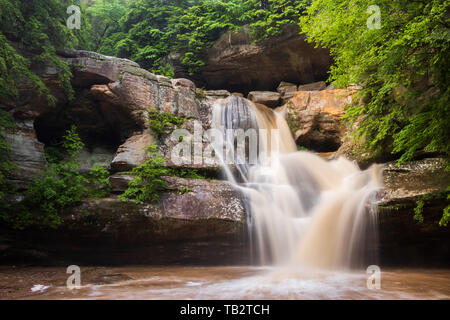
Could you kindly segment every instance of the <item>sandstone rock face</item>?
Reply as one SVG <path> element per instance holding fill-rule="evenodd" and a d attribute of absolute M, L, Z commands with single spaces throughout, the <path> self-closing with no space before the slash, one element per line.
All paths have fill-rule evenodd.
<path fill-rule="evenodd" d="M 278 106 L 280 102 L 280 93 L 276 92 L 266 91 L 250 91 L 248 95 L 248 99 L 256 103 L 258 103 L 266 105 L 267 107 L 274 108 Z"/>
<path fill-rule="evenodd" d="M 297 90 L 298 91 L 318 91 L 326 89 L 327 87 L 326 83 L 323 81 L 318 81 L 320 82 L 316 82 L 308 84 L 300 85 Z"/>
<path fill-rule="evenodd" d="M 64 60 L 74 67 L 74 85 L 84 87 L 88 87 L 94 84 L 105 84 L 117 81 L 122 73 L 124 68 L 128 67 L 133 68 L 139 68 L 138 64 L 130 60 L 106 56 L 94 52 L 79 50 L 66 50 L 60 53 L 62 55 Z"/>
<path fill-rule="evenodd" d="M 210 89 L 226 89 L 232 92 L 236 91 L 245 93 L 254 90 L 275 90 L 281 81 L 304 84 L 326 79 L 328 70 L 332 62 L 328 50 L 315 48 L 313 44 L 306 43 L 304 36 L 300 35 L 297 27 L 288 28 L 281 36 L 268 40 L 255 42 L 248 27 L 244 27 L 238 33 L 230 32 L 225 34 L 210 48 L 205 53 L 206 58 L 205 65 L 193 78 L 200 84 Z M 179 56 L 174 54 L 168 59 L 178 78 L 187 76 L 187 70 L 179 62 Z"/>
<path fill-rule="evenodd" d="M 74 123 L 77 127 L 77 131 L 88 149 L 82 157 L 90 162 L 101 154 L 91 150 L 102 150 L 101 155 L 116 154 L 110 165 L 114 171 L 128 170 L 144 162 L 146 158 L 143 148 L 154 142 L 147 125 L 146 110 L 153 109 L 189 119 L 183 127 L 192 130 L 194 122 L 199 122 L 205 131 L 209 128 L 211 115 L 210 108 L 216 99 L 231 95 L 227 90 L 208 91 L 203 94 L 198 93 L 194 83 L 187 79 L 169 79 L 163 76 L 155 75 L 141 68 L 135 63 L 128 60 L 105 56 L 92 52 L 71 50 L 62 53 L 62 59 L 68 63 L 74 72 L 73 83 L 76 97 L 72 103 L 57 95 L 58 101 L 56 107 L 49 107 L 46 103 L 41 101 L 31 104 L 32 100 L 20 101 L 8 107 L 11 112 L 16 114 L 29 112 L 25 119 L 30 121 L 31 131 L 33 131 L 33 120 L 35 125 L 37 137 L 41 142 L 48 144 L 64 135 L 65 131 Z M 41 68 L 38 73 L 49 84 L 57 77 L 56 71 L 49 68 Z M 161 146 L 161 153 L 166 156 L 173 143 L 166 137 L 162 137 Z M 52 92 L 59 93 L 54 85 Z M 175 165 L 168 160 L 168 165 Z"/>
<path fill-rule="evenodd" d="M 388 265 L 432 265 L 437 266 L 450 264 L 450 227 L 438 226 L 444 209 L 448 204 L 446 189 L 450 180 L 450 173 L 445 171 L 446 163 L 444 159 L 434 158 L 427 158 L 398 166 L 393 162 L 385 164 L 383 170 L 383 177 L 385 188 L 378 193 L 378 211 L 381 263 Z M 413 219 L 418 201 L 423 203 L 422 213 L 423 219 L 421 223 Z"/>
<path fill-rule="evenodd" d="M 220 99 L 225 98 L 231 95 L 229 91 L 225 90 L 208 90 L 204 92 L 205 96 L 214 99 Z"/>
<path fill-rule="evenodd" d="M 9 144 L 11 148 L 10 156 L 12 160 L 17 166 L 13 171 L 11 179 L 13 184 L 20 189 L 25 188 L 32 178 L 39 174 L 46 164 L 46 161 L 44 157 L 44 145 L 37 140 L 31 121 L 27 121 L 18 126 L 17 126 L 14 132 L 4 134 L 5 139 Z"/>
<path fill-rule="evenodd" d="M 86 217 L 96 221 L 95 225 L 99 232 L 120 237 L 129 242 L 138 241 L 179 240 L 210 238 L 218 238 L 236 234 L 242 229 L 245 218 L 245 212 L 241 197 L 227 182 L 211 180 L 188 179 L 173 177 L 166 177 L 168 192 L 161 195 L 161 201 L 157 204 L 136 204 L 132 201 L 122 202 L 116 197 L 86 201 L 81 205 L 73 209 L 66 215 L 64 224 L 81 226 Z M 123 182 L 130 177 L 121 177 Z"/>
<path fill-rule="evenodd" d="M 109 180 L 111 188 L 111 192 L 114 193 L 123 193 L 128 187 L 129 182 L 134 179 L 134 176 L 130 174 L 120 173 L 116 174 L 114 174 L 109 177 Z"/>
<path fill-rule="evenodd" d="M 294 96 L 285 106 L 287 111 L 288 123 L 295 137 L 297 144 L 304 146 L 311 150 L 323 152 L 337 150 L 341 144 L 345 130 L 339 121 L 345 112 L 344 107 L 352 103 L 352 97 L 355 91 L 342 89 L 336 90 L 308 91 L 295 92 Z"/>
<path fill-rule="evenodd" d="M 426 158 L 428 159 L 418 160 L 409 163 L 398 165 L 394 162 L 390 162 L 384 165 L 383 171 L 385 188 L 380 193 L 379 202 L 388 203 L 415 198 L 424 195 L 434 193 L 445 192 L 450 180 L 450 172 L 445 171 L 446 164 L 444 159 L 438 158 Z"/>
<path fill-rule="evenodd" d="M 115 156 L 111 163 L 112 170 L 117 171 L 125 171 L 130 170 L 135 167 L 145 162 L 148 158 L 147 152 L 144 149 L 154 143 L 154 139 L 148 130 L 146 130 L 141 133 L 136 134 L 127 139 L 125 143 L 120 146 L 119 147 Z"/>

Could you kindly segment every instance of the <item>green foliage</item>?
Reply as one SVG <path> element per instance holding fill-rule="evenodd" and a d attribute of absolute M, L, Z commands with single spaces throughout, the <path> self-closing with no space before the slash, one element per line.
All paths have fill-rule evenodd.
<path fill-rule="evenodd" d="M 96 51 L 103 47 L 103 51 L 108 51 L 109 44 L 106 40 L 108 36 L 115 34 L 119 31 L 119 20 L 127 13 L 127 7 L 126 0 L 96 0 L 88 3 L 86 10 L 91 26 L 90 38 L 93 45 L 93 50 Z M 110 50 L 107 54 L 111 54 Z"/>
<path fill-rule="evenodd" d="M 202 54 L 205 49 L 209 47 L 226 31 L 236 31 L 245 25 L 249 25 L 256 40 L 261 40 L 273 36 L 281 34 L 285 25 L 295 25 L 307 1 L 301 0 L 275 0 L 269 1 L 251 0 L 133 0 L 128 2 L 124 8 L 125 2 L 114 0 L 107 8 L 102 0 L 95 0 L 88 10 L 93 17 L 105 17 L 104 27 L 98 27 L 99 23 L 94 20 L 92 24 L 101 40 L 98 48 L 101 53 L 113 55 L 131 59 L 137 62 L 143 67 L 167 76 L 171 76 L 172 71 L 168 70 L 166 58 L 171 52 L 178 52 L 182 55 L 180 60 L 186 66 L 191 75 L 197 71 L 204 63 Z M 127 11 L 113 28 L 108 26 L 107 12 L 111 12 L 113 17 L 118 12 L 122 13 Z"/>
<path fill-rule="evenodd" d="M 199 179 L 209 179 L 204 175 L 200 173 L 198 169 L 190 168 L 169 168 L 169 171 L 167 175 L 172 176 L 184 178 Z"/>
<path fill-rule="evenodd" d="M 14 128 L 14 124 L 12 116 L 7 112 L 0 109 L 0 202 L 3 203 L 6 194 L 8 194 L 11 189 L 7 182 L 7 178 L 15 166 L 10 157 L 10 146 L 4 137 L 3 134 Z M 0 209 L 4 205 L 0 204 Z"/>
<path fill-rule="evenodd" d="M 70 130 L 67 130 L 61 144 L 68 156 L 66 160 L 53 148 L 46 155 L 47 160 L 52 161 L 43 171 L 40 176 L 33 179 L 29 187 L 24 193 L 24 200 L 17 204 L 10 206 L 6 212 L 2 213 L 1 218 L 10 226 L 17 229 L 23 229 L 32 225 L 42 226 L 46 226 L 54 228 L 58 227 L 62 221 L 61 215 L 64 209 L 78 203 L 87 198 L 93 198 L 104 197 L 109 190 L 108 171 L 101 167 L 95 166 L 89 173 L 85 175 L 79 172 L 79 160 L 77 156 L 84 146 L 76 133 L 76 129 L 73 125 Z"/>
<path fill-rule="evenodd" d="M 58 58 L 56 54 L 57 49 L 76 47 L 88 47 L 86 37 L 87 25 L 83 25 L 84 29 L 78 30 L 69 30 L 66 25 L 67 14 L 66 9 L 70 4 L 80 4 L 75 1 L 64 0 L 60 1 L 56 0 L 30 0 L 26 1 L 14 0 L 0 0 L 0 99 L 17 99 L 19 85 L 23 85 L 25 80 L 32 86 L 37 94 L 47 99 L 52 105 L 55 101 L 45 83 L 31 71 L 31 66 L 43 64 L 57 67 L 60 84 L 70 99 L 74 95 L 70 82 L 71 73 L 67 64 Z M 24 48 L 30 55 L 25 57 L 20 48 Z"/>
<path fill-rule="evenodd" d="M 419 223 L 423 223 L 424 219 L 422 214 L 423 212 L 424 201 L 420 200 L 416 202 L 416 206 L 414 209 L 414 220 L 418 222 Z"/>
<path fill-rule="evenodd" d="M 108 170 L 103 167 L 99 165 L 94 165 L 88 174 L 89 185 L 88 186 L 89 190 L 88 194 L 88 198 L 102 198 L 106 197 L 110 190 L 110 183 L 109 178 L 110 174 Z"/>
<path fill-rule="evenodd" d="M 152 73 L 165 76 L 172 79 L 175 75 L 173 70 L 169 63 L 159 66 L 159 68 L 151 70 Z"/>
<path fill-rule="evenodd" d="M 84 146 L 84 144 L 79 137 L 76 131 L 76 126 L 72 125 L 70 129 L 66 131 L 66 135 L 63 137 L 62 146 L 71 157 L 75 157 L 82 150 Z"/>
<path fill-rule="evenodd" d="M 443 213 L 443 215 L 440 220 L 439 223 L 440 226 L 447 226 L 450 221 L 450 204 L 449 204 L 444 208 Z M 450 203 L 450 193 L 449 195 L 448 193 L 447 198 L 448 203 Z M 450 192 L 450 186 L 448 187 L 447 188 L 447 192 Z"/>
<path fill-rule="evenodd" d="M 309 36 L 309 40 L 331 49 L 335 61 L 330 78 L 338 88 L 353 83 L 364 84 L 359 96 L 365 104 L 355 104 L 348 109 L 346 117 L 353 121 L 360 119 L 361 121 L 356 137 L 362 137 L 365 142 L 365 149 L 375 153 L 389 151 L 400 154 L 399 162 L 411 160 L 419 150 L 438 152 L 448 157 L 450 156 L 450 127 L 448 123 L 450 116 L 450 79 L 447 73 L 450 67 L 449 10 L 449 0 L 437 0 L 430 1 L 384 0 L 375 2 L 381 8 L 381 29 L 369 29 L 366 24 L 369 15 L 366 11 L 369 4 L 361 0 L 313 0 L 305 16 L 300 18 L 300 27 Z"/>
<path fill-rule="evenodd" d="M 164 160 L 159 153 L 156 145 L 153 144 L 145 149 L 149 152 L 149 158 L 146 162 L 132 170 L 131 174 L 135 175 L 134 179 L 130 181 L 127 189 L 124 193 L 120 195 L 120 200 L 125 201 L 133 199 L 137 203 L 142 203 L 146 201 L 155 202 L 159 200 L 159 194 L 165 189 L 166 183 L 161 176 L 168 175 L 169 171 L 168 168 L 164 167 Z"/>
<path fill-rule="evenodd" d="M 207 179 L 204 175 L 200 174 L 197 169 L 189 168 L 171 168 L 165 167 L 165 159 L 159 154 L 157 144 L 152 144 L 145 149 L 149 154 L 149 159 L 141 165 L 128 172 L 136 177 L 130 181 L 126 190 L 118 197 L 123 201 L 134 200 L 137 204 L 145 202 L 156 202 L 159 200 L 160 194 L 166 190 L 166 183 L 162 177 L 165 176 L 175 176 L 184 178 L 201 179 Z M 190 191 L 188 188 L 183 188 L 180 193 L 186 193 Z"/>
<path fill-rule="evenodd" d="M 298 24 L 299 19 L 307 7 L 310 1 L 304 0 L 278 0 L 276 1 L 270 1 L 270 5 L 265 9 L 258 5 L 259 1 L 253 1 L 252 21 L 255 21 L 250 24 L 253 34 L 256 40 L 262 40 L 281 35 L 283 32 L 285 27 Z"/>
<path fill-rule="evenodd" d="M 166 112 L 161 112 L 161 113 L 154 109 L 148 109 L 148 123 L 150 128 L 153 135 L 159 139 L 163 134 L 169 133 L 177 127 L 181 126 L 187 119 L 184 117 L 174 116 L 173 114 Z"/>

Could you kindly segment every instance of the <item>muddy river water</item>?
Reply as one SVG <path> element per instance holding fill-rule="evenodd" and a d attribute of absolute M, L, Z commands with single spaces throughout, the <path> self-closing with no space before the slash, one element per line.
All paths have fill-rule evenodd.
<path fill-rule="evenodd" d="M 0 298 L 5 299 L 450 299 L 450 269 L 393 269 L 381 270 L 380 289 L 368 289 L 367 283 L 369 275 L 365 271 L 327 271 L 273 268 L 268 267 L 156 267 L 81 267 L 81 288 L 69 290 L 66 285 L 67 279 L 70 275 L 66 273 L 66 268 L 47 267 L 26 268 L 14 267 L 0 267 Z"/>

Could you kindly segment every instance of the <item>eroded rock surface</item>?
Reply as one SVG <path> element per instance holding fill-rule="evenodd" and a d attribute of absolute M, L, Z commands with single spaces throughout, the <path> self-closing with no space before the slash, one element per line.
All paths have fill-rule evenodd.
<path fill-rule="evenodd" d="M 342 139 L 346 130 L 340 121 L 345 112 L 344 107 L 352 103 L 355 90 L 337 89 L 335 90 L 309 91 L 301 91 L 295 92 L 294 96 L 289 100 L 285 106 L 287 112 L 288 122 L 297 144 L 312 150 L 322 152 L 333 151 L 337 150 L 342 143 Z"/>
<path fill-rule="evenodd" d="M 86 201 L 81 205 L 73 209 L 66 215 L 65 224 L 72 224 L 82 232 L 84 228 L 79 226 L 84 225 L 83 221 L 91 221 L 92 223 L 88 228 L 94 228 L 100 232 L 120 237 L 125 241 L 183 240 L 190 239 L 222 237 L 238 233 L 246 217 L 244 208 L 240 194 L 227 182 L 215 180 L 189 179 L 174 177 L 165 177 L 168 192 L 161 194 L 159 203 L 153 204 L 149 203 L 137 204 L 132 201 L 122 202 L 115 196 L 103 199 Z M 120 189 L 123 185 L 115 181 L 115 190 Z M 119 178 L 129 180 L 129 176 Z"/>
<path fill-rule="evenodd" d="M 276 92 L 266 91 L 250 91 L 248 95 L 248 99 L 256 103 L 262 104 L 268 107 L 273 108 L 277 107 L 279 105 L 280 101 L 281 98 L 280 93 Z"/>
<path fill-rule="evenodd" d="M 304 36 L 300 34 L 300 30 L 296 27 L 287 28 L 281 36 L 262 41 L 255 42 L 248 27 L 245 27 L 236 33 L 231 31 L 222 35 L 211 48 L 205 51 L 205 65 L 193 77 L 199 84 L 211 89 L 224 89 L 246 93 L 253 90 L 275 90 L 280 82 L 284 81 L 301 84 L 324 80 L 328 77 L 327 73 L 332 61 L 327 49 L 315 48 L 313 44 L 307 43 Z M 168 57 L 177 77 L 186 77 L 188 71 L 179 63 L 180 55 L 173 54 Z"/>
<path fill-rule="evenodd" d="M 379 192 L 378 209 L 378 214 L 380 237 L 380 251 L 381 263 L 388 265 L 426 265 L 443 266 L 450 264 L 450 226 L 438 226 L 443 214 L 443 210 L 449 203 L 447 199 L 447 189 L 450 178 L 450 173 L 445 171 L 446 163 L 444 159 L 436 158 L 428 158 L 397 166 L 395 162 L 385 164 L 383 170 L 383 177 L 385 188 Z M 423 206 L 420 213 L 423 218 L 422 223 L 414 218 L 420 202 Z"/>

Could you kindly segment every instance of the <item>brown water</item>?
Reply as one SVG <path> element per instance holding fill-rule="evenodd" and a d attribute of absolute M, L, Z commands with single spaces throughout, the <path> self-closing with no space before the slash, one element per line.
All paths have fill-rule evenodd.
<path fill-rule="evenodd" d="M 381 281 L 381 289 L 366 289 L 367 276 L 365 272 L 352 272 L 297 270 L 266 267 L 126 267 L 110 268 L 102 267 L 82 268 L 81 289 L 68 290 L 64 284 L 68 276 L 63 268 L 26 268 L 4 269 L 0 271 L 0 297 L 7 298 L 46 299 L 247 299 L 450 299 L 450 270 L 404 269 L 382 270 Z M 12 292 L 14 286 L 21 286 L 24 291 L 21 296 L 2 296 L 5 281 L 9 284 Z M 32 294 L 31 289 L 37 285 L 44 285 L 50 287 Z"/>

